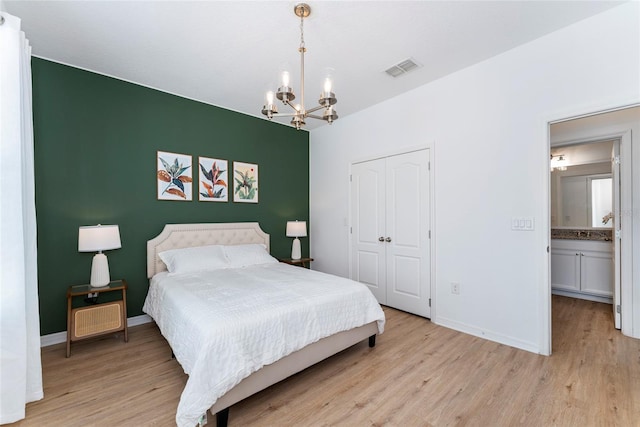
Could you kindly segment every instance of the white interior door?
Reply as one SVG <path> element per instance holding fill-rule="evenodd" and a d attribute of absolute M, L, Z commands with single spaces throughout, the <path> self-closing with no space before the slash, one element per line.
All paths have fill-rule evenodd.
<path fill-rule="evenodd" d="M 616 329 L 621 329 L 621 244 L 619 236 L 621 232 L 620 201 L 620 141 L 615 141 L 613 145 L 612 154 L 612 190 L 613 207 L 612 211 L 613 215 L 613 240 L 614 244 L 613 257 L 613 275 L 614 279 L 613 290 L 613 306 L 614 324 Z"/>
<path fill-rule="evenodd" d="M 369 287 L 379 303 L 386 304 L 386 265 L 384 240 L 385 234 L 384 226 L 386 221 L 385 214 L 385 158 L 352 165 L 351 182 L 351 252 L 351 279 L 365 284 Z M 378 241 L 382 238 L 383 242 Z"/>
<path fill-rule="evenodd" d="M 385 240 L 387 264 L 387 305 L 425 317 L 430 317 L 429 299 L 430 295 L 430 259 L 429 228 L 430 220 L 429 192 L 428 149 L 389 157 L 386 161 L 386 233 Z"/>

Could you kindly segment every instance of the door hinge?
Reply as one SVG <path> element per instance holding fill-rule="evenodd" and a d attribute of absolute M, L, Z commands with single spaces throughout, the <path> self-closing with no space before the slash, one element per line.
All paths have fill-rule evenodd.
<path fill-rule="evenodd" d="M 431 167 L 430 169 L 430 160 L 428 163 L 428 169 L 430 172 Z"/>
<path fill-rule="evenodd" d="M 429 307 L 431 307 L 431 299 L 430 297 L 428 301 Z"/>
<path fill-rule="evenodd" d="M 352 234 L 352 227 L 350 227 L 350 234 Z"/>
<path fill-rule="evenodd" d="M 429 230 L 428 233 L 428 238 L 431 239 L 431 230 Z"/>
<path fill-rule="evenodd" d="M 621 307 L 622 306 L 618 305 L 616 307 L 616 311 L 619 315 L 621 312 Z"/>
<path fill-rule="evenodd" d="M 352 175 L 350 175 L 350 182 L 352 182 Z"/>
<path fill-rule="evenodd" d="M 615 230 L 615 236 L 617 239 L 621 239 L 621 230 Z"/>
<path fill-rule="evenodd" d="M 548 245 L 546 248 L 547 253 L 551 252 L 550 251 L 550 247 Z"/>
<path fill-rule="evenodd" d="M 618 155 L 616 156 L 614 156 L 612 160 L 614 164 L 619 165 L 620 165 L 620 156 Z"/>

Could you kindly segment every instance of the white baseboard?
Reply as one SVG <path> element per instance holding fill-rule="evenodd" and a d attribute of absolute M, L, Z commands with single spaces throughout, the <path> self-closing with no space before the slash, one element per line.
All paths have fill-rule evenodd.
<path fill-rule="evenodd" d="M 566 290 L 556 289 L 552 289 L 552 294 L 555 295 L 563 296 L 581 299 L 597 302 L 608 304 L 613 304 L 613 298 L 604 296 L 599 296 L 586 294 L 579 292 L 574 292 Z"/>
<path fill-rule="evenodd" d="M 535 343 L 521 340 L 492 331 L 480 329 L 475 326 L 471 325 L 444 317 L 438 316 L 436 324 L 442 326 L 475 336 L 502 344 L 528 351 L 537 354 L 541 354 L 538 347 Z"/>
<path fill-rule="evenodd" d="M 41 336 L 41 347 L 45 347 L 66 342 L 67 338 L 67 334 L 66 330 L 61 332 L 55 333 Z M 130 327 L 152 322 L 153 321 L 151 317 L 145 314 L 137 316 L 131 317 L 127 319 L 127 326 Z"/>

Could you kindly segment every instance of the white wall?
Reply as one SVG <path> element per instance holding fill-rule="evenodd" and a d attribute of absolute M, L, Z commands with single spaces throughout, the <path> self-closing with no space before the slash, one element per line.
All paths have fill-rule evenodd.
<path fill-rule="evenodd" d="M 434 245 L 435 257 L 434 307 L 432 319 L 436 323 L 535 352 L 546 353 L 548 318 L 545 305 L 549 298 L 547 253 L 548 233 L 548 158 L 547 122 L 583 112 L 600 110 L 604 107 L 640 101 L 640 4 L 630 2 L 355 114 L 339 120 L 332 125 L 313 130 L 310 135 L 310 240 L 315 269 L 348 277 L 348 166 L 355 160 L 419 145 L 434 147 L 435 212 Z M 537 229 L 532 232 L 510 231 L 511 216 L 534 216 Z M 460 282 L 460 296 L 449 293 L 451 281 Z"/>

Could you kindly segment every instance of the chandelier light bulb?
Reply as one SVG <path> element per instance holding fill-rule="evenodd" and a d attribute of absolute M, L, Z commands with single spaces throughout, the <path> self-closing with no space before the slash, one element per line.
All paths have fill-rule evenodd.
<path fill-rule="evenodd" d="M 272 91 L 268 91 L 266 94 L 266 102 L 267 106 L 269 106 L 273 104 L 274 100 L 274 92 Z"/>
<path fill-rule="evenodd" d="M 332 90 L 332 80 L 328 77 L 326 77 L 324 83 L 324 92 L 326 93 L 330 93 Z"/>
<path fill-rule="evenodd" d="M 282 86 L 285 87 L 289 87 L 290 79 L 290 75 L 288 71 L 283 71 L 282 74 Z"/>
<path fill-rule="evenodd" d="M 262 110 L 262 114 L 266 115 L 268 119 L 272 119 L 274 114 L 277 114 L 277 108 L 275 104 L 274 103 L 274 92 L 270 90 L 266 92 L 265 97 L 265 105 L 264 105 Z"/>

